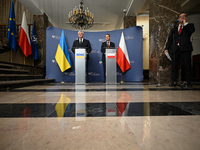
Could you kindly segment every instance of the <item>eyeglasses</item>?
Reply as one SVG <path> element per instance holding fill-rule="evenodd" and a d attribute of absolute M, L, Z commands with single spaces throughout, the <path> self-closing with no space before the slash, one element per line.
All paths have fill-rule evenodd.
<path fill-rule="evenodd" d="M 185 15 L 181 16 L 179 16 L 179 18 L 188 17 Z"/>

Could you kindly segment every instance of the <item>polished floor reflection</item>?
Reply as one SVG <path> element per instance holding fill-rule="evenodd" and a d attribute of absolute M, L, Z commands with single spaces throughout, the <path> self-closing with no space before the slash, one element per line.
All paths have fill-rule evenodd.
<path fill-rule="evenodd" d="M 137 103 L 129 102 L 121 103 L 123 102 L 115 103 L 66 103 L 64 101 L 56 103 L 49 103 L 45 104 L 41 103 L 30 104 L 0 104 L 0 117 L 75 117 L 79 116 L 86 117 L 108 117 L 131 116 L 159 116 L 190 115 L 200 115 L 200 102 L 170 102 L 166 103 L 162 102 L 151 102 L 147 103 L 147 102 L 142 103 L 138 102 Z M 81 110 L 77 110 L 78 107 Z"/>
<path fill-rule="evenodd" d="M 200 146 L 199 139 L 200 141 L 200 85 L 196 84 L 192 89 L 171 88 L 167 86 L 159 87 L 152 85 L 140 83 L 129 83 L 125 84 L 112 85 L 98 84 L 77 85 L 71 84 L 55 84 L 32 86 L 14 89 L 7 91 L 0 91 L 0 149 L 4 149 L 8 150 L 13 149 L 73 149 L 102 149 L 108 149 L 155 150 L 199 150 Z"/>

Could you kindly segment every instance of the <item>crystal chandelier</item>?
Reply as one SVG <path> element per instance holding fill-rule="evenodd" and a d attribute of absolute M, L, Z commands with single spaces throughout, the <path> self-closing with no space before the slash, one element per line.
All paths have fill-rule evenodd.
<path fill-rule="evenodd" d="M 69 21 L 71 26 L 77 29 L 87 29 L 93 26 L 94 18 L 94 16 L 91 12 L 90 13 L 88 8 L 85 10 L 83 3 L 83 0 L 81 0 L 79 7 L 78 9 L 75 5 L 75 9 L 74 7 L 73 11 L 69 12 L 68 17 Z"/>

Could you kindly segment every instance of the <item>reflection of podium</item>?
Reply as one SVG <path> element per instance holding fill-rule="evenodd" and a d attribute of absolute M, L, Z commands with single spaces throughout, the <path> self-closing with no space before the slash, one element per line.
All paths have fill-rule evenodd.
<path fill-rule="evenodd" d="M 86 82 L 86 49 L 84 48 L 76 48 L 75 51 L 75 84 L 85 84 Z"/>
<path fill-rule="evenodd" d="M 105 58 L 106 56 L 105 60 L 106 58 L 106 84 L 116 84 L 117 79 L 116 72 L 116 49 L 106 49 L 106 53 Z"/>

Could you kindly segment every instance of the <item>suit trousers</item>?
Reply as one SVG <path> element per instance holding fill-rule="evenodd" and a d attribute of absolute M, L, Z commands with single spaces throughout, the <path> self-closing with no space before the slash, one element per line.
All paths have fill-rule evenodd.
<path fill-rule="evenodd" d="M 191 51 L 180 51 L 179 46 L 178 46 L 176 51 L 175 54 L 175 61 L 174 58 L 174 53 L 172 53 L 172 82 L 177 82 L 178 77 L 178 73 L 180 66 L 180 60 L 182 60 L 183 64 L 184 68 L 185 66 L 185 70 L 186 82 L 190 84 L 191 84 L 192 80 L 192 75 L 191 60 Z"/>

